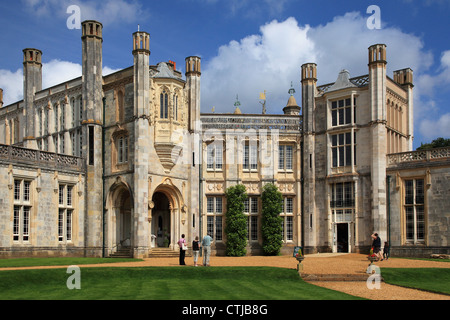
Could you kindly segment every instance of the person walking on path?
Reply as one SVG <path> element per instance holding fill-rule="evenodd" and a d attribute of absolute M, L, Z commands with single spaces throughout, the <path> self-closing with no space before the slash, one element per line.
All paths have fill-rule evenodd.
<path fill-rule="evenodd" d="M 379 260 L 383 261 L 383 257 L 381 251 L 381 240 L 378 234 L 376 233 L 375 233 L 371 235 L 371 236 L 373 240 L 372 245 L 374 254 L 378 256 L 379 258 Z"/>
<path fill-rule="evenodd" d="M 195 239 L 193 242 L 192 251 L 193 249 L 194 266 L 196 267 L 199 265 L 197 264 L 198 260 L 200 247 L 199 237 L 197 235 Z"/>
<path fill-rule="evenodd" d="M 390 255 L 390 251 L 389 244 L 390 243 L 386 242 L 384 244 L 383 254 L 383 258 L 387 261 Z"/>
<path fill-rule="evenodd" d="M 182 236 L 180 240 L 179 239 L 178 244 L 180 248 L 179 264 L 182 265 L 186 265 L 185 262 L 185 255 L 187 248 L 186 243 L 185 236 L 183 233 Z"/>
<path fill-rule="evenodd" d="M 203 252 L 203 265 L 206 266 L 210 266 L 211 245 L 211 244 L 213 240 L 208 234 L 203 238 L 202 242 Z"/>

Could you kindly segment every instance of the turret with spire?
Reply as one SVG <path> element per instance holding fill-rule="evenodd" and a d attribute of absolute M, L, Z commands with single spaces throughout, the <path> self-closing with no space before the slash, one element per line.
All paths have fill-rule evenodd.
<path fill-rule="evenodd" d="M 286 106 L 283 110 L 285 115 L 299 115 L 301 110 L 300 106 L 298 106 L 298 105 L 294 96 L 294 95 L 296 92 L 293 86 L 293 84 L 291 81 L 291 88 L 288 93 L 290 94 L 290 97 Z"/>

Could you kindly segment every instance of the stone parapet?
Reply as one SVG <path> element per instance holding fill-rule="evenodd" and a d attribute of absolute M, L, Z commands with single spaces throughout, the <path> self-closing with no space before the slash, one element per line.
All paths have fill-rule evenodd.
<path fill-rule="evenodd" d="M 3 145 L 0 144 L 0 161 L 2 160 L 19 165 L 30 165 L 37 168 L 45 168 L 55 170 L 77 172 L 85 172 L 85 166 L 82 158 L 41 151 L 22 148 L 18 147 Z"/>

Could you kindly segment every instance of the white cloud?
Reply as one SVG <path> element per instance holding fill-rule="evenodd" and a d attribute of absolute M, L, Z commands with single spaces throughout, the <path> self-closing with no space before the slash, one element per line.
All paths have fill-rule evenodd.
<path fill-rule="evenodd" d="M 23 73 L 22 69 L 12 72 L 9 70 L 4 70 L 0 69 L 0 88 L 4 89 L 4 94 L 3 101 L 5 106 L 16 102 L 22 99 L 23 95 Z"/>
<path fill-rule="evenodd" d="M 439 137 L 443 137 L 445 138 L 450 137 L 450 113 L 446 113 L 436 120 L 424 119 L 426 120 L 421 121 L 419 128 L 420 132 L 423 136 L 425 138 L 430 142 L 435 139 Z"/>
<path fill-rule="evenodd" d="M 43 63 L 42 77 L 43 89 L 51 87 L 82 76 L 82 65 L 66 61 L 57 60 L 53 60 L 47 63 Z M 19 69 L 14 72 L 7 70 L 0 70 L 0 88 L 4 88 L 4 106 L 14 103 L 23 99 L 23 69 Z M 115 70 L 106 66 L 102 68 L 104 77 L 119 70 Z"/>
<path fill-rule="evenodd" d="M 217 112 L 234 112 L 233 106 L 237 93 L 242 104 L 241 110 L 246 113 L 260 112 L 261 107 L 256 101 L 261 91 L 268 90 L 268 101 L 279 103 L 280 93 L 285 107 L 288 97 L 287 93 L 290 88 L 291 81 L 298 80 L 299 74 L 298 67 L 305 61 L 315 60 L 314 45 L 307 35 L 309 26 L 300 27 L 293 17 L 282 22 L 274 21 L 261 27 L 259 35 L 251 35 L 237 42 L 233 41 L 219 48 L 218 55 L 206 64 L 202 84 L 202 102 L 205 112 L 210 111 L 214 105 Z"/>
<path fill-rule="evenodd" d="M 281 113 L 289 98 L 288 92 L 292 80 L 297 91 L 296 97 L 298 104 L 301 104 L 301 65 L 308 62 L 315 62 L 318 66 L 319 85 L 335 81 L 340 70 L 345 68 L 354 76 L 368 74 L 368 46 L 378 43 L 386 43 L 388 52 L 388 72 L 391 77 L 394 70 L 411 67 L 417 76 L 429 69 L 433 61 L 432 54 L 424 50 L 423 42 L 419 37 L 405 33 L 396 28 L 385 26 L 380 30 L 371 30 L 367 28 L 367 18 L 356 11 L 335 18 L 327 24 L 314 27 L 300 24 L 293 18 L 282 21 L 275 20 L 261 27 L 259 34 L 250 35 L 238 41 L 232 41 L 220 48 L 217 55 L 209 61 L 204 61 L 202 96 L 202 110 L 208 113 L 214 105 L 217 112 L 233 112 L 236 94 L 239 94 L 243 113 L 261 113 L 261 107 L 258 102 L 259 92 L 268 90 L 268 111 L 272 113 Z"/>
<path fill-rule="evenodd" d="M 63 18 L 70 18 L 67 14 L 67 8 L 72 5 L 76 5 L 80 7 L 81 11 L 81 20 L 96 20 L 101 22 L 104 26 L 109 25 L 115 25 L 123 23 L 136 23 L 139 19 L 143 19 L 149 14 L 138 0 L 107 0 L 103 1 L 83 0 L 22 0 L 28 9 L 32 11 L 36 16 L 43 17 L 57 16 Z"/>

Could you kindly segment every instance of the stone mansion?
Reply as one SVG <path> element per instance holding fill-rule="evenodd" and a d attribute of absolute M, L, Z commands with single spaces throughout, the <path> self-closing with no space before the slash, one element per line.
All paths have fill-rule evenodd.
<path fill-rule="evenodd" d="M 172 61 L 150 64 L 150 34 L 140 31 L 133 34 L 133 66 L 106 76 L 102 76 L 102 23 L 86 20 L 82 25 L 82 76 L 49 88 L 42 88 L 42 52 L 37 49 L 23 49 L 24 92 L 22 101 L 4 107 L 0 88 L 0 258 L 61 256 L 108 257 L 120 251 L 136 258 L 151 258 L 159 247 L 178 252 L 177 240 L 185 233 L 188 243 L 208 233 L 213 237 L 213 253 L 224 255 L 226 244 L 226 188 L 242 183 L 249 193 L 244 209 L 248 220 L 248 254 L 261 255 L 261 191 L 266 182 L 276 184 L 283 196 L 283 254 L 292 254 L 294 246 L 303 246 L 305 253 L 326 252 L 369 252 L 372 232 L 378 232 L 383 242 L 389 241 L 392 255 L 428 255 L 432 253 L 450 253 L 450 148 L 413 152 L 413 71 L 408 68 L 395 71 L 392 78 L 386 73 L 387 47 L 381 43 L 368 48 L 368 74 L 353 77 L 344 69 L 333 84 L 317 85 L 317 64 L 305 63 L 300 70 L 302 99 L 298 105 L 293 87 L 286 96 L 287 106 L 280 106 L 280 114 L 242 114 L 237 103 L 227 114 L 201 113 L 201 58 L 194 56 L 186 57 L 184 76 Z"/>

